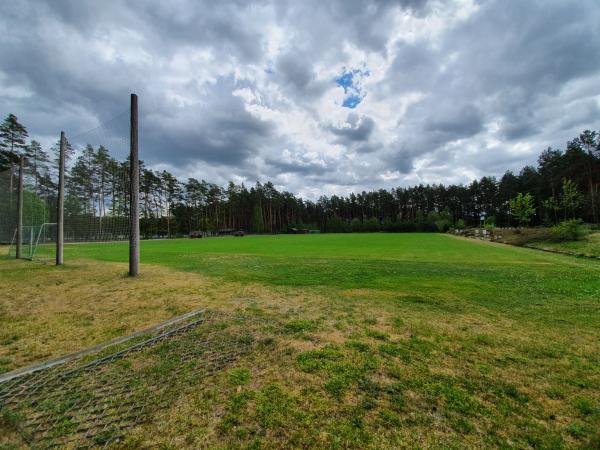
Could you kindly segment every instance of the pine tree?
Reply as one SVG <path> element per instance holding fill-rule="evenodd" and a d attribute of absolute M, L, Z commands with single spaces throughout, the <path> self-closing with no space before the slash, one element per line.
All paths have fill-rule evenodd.
<path fill-rule="evenodd" d="M 28 134 L 26 127 L 19 123 L 17 117 L 13 114 L 9 114 L 0 126 L 0 170 L 4 170 L 8 168 L 13 164 L 17 163 L 21 154 L 25 153 L 27 148 L 26 141 Z"/>
<path fill-rule="evenodd" d="M 41 181 L 49 171 L 49 156 L 43 149 L 40 143 L 36 140 L 32 140 L 26 151 L 26 155 L 29 161 L 29 165 L 32 169 L 32 174 L 34 178 L 34 186 L 35 192 L 39 194 L 44 191 Z"/>
<path fill-rule="evenodd" d="M 264 224 L 262 212 L 261 208 L 259 205 L 255 205 L 253 209 L 252 225 L 255 233 L 260 233 L 264 232 Z"/>
<path fill-rule="evenodd" d="M 50 149 L 53 155 L 52 165 L 57 171 L 59 167 L 60 157 L 60 138 Z M 69 161 L 74 157 L 75 150 L 70 143 L 66 137 L 65 140 L 65 170 L 68 166 Z"/>

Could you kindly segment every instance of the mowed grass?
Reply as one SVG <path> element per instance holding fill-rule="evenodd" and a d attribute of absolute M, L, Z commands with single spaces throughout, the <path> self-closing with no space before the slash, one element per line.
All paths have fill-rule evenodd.
<path fill-rule="evenodd" d="M 59 319 L 64 311 L 47 310 L 45 339 L 77 332 L 74 344 L 93 341 L 115 332 L 108 324 L 125 311 L 125 317 L 146 316 L 147 322 L 168 316 L 168 303 L 177 304 L 177 313 L 203 306 L 226 309 L 243 309 L 254 315 L 265 316 L 279 323 L 253 354 L 204 384 L 183 387 L 173 406 L 133 432 L 124 445 L 135 447 L 324 448 L 599 448 L 600 439 L 600 262 L 435 234 L 346 234 L 340 235 L 263 236 L 142 242 L 143 275 L 136 281 L 114 275 L 126 271 L 127 246 L 115 244 L 75 245 L 66 247 L 66 261 L 78 261 L 64 268 L 0 260 L 1 273 L 10 293 L 27 292 L 18 302 L 3 297 L 2 325 L 19 322 L 3 345 L 3 357 L 13 363 L 12 352 L 28 353 L 29 347 L 18 342 L 35 342 L 36 327 L 29 328 L 10 311 L 25 302 L 31 305 L 18 313 L 30 316 L 54 300 L 46 292 L 60 279 L 60 295 L 69 299 L 70 310 L 81 304 L 90 318 L 102 305 L 102 290 L 113 288 L 107 300 L 124 291 L 98 319 L 65 328 Z M 88 295 L 81 286 L 103 286 Z M 81 339 L 90 329 L 97 330 L 94 339 Z M 157 308 L 143 308 L 135 313 L 146 301 Z M 135 328 L 146 322 L 137 317 Z"/>
<path fill-rule="evenodd" d="M 257 283 L 273 286 L 326 288 L 336 290 L 368 289 L 423 302 L 441 302 L 438 307 L 458 312 L 462 308 L 477 307 L 515 317 L 574 325 L 598 325 L 598 312 L 600 293 L 600 263 L 580 260 L 497 244 L 492 244 L 437 234 L 378 234 L 333 234 L 311 235 L 248 236 L 241 238 L 185 239 L 166 241 L 142 241 L 141 252 L 142 261 L 186 272 L 196 272 L 238 282 Z M 127 261 L 127 246 L 97 245 L 75 245 L 68 248 L 67 257 L 88 258 L 106 261 Z"/>

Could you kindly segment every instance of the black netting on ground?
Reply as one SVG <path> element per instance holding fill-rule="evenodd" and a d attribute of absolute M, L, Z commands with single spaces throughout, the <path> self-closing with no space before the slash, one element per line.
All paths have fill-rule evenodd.
<path fill-rule="evenodd" d="M 151 420 L 153 414 L 175 402 L 187 387 L 197 384 L 205 378 L 226 367 L 251 350 L 265 323 L 242 316 L 232 316 L 203 311 L 178 324 L 111 349 L 93 357 L 82 358 L 25 375 L 0 383 L 0 406 L 5 422 L 34 448 L 74 447 L 79 448 L 104 446 L 120 441 L 133 426 Z"/>

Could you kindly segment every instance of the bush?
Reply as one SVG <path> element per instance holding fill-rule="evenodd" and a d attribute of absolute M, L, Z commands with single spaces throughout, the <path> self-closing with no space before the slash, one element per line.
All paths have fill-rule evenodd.
<path fill-rule="evenodd" d="M 369 219 L 368 219 L 363 222 L 363 231 L 369 232 L 373 232 L 380 231 L 381 227 L 380 222 L 377 218 L 373 217 Z"/>
<path fill-rule="evenodd" d="M 555 226 L 551 228 L 553 239 L 560 241 L 572 241 L 581 239 L 585 234 L 585 230 L 583 226 L 582 221 L 578 219 L 570 219 L 562 222 Z"/>
<path fill-rule="evenodd" d="M 381 226 L 382 231 L 388 232 L 392 232 L 395 231 L 395 224 L 391 219 L 387 218 L 385 218 L 382 223 Z"/>
<path fill-rule="evenodd" d="M 462 219 L 460 219 L 456 222 L 455 227 L 456 228 L 461 230 L 466 228 L 465 221 Z"/>
<path fill-rule="evenodd" d="M 436 227 L 439 232 L 446 232 L 450 229 L 451 225 L 451 224 L 450 220 L 444 218 L 436 221 L 435 222 Z"/>
<path fill-rule="evenodd" d="M 363 224 L 361 220 L 357 218 L 352 219 L 352 220 L 350 224 L 351 230 L 353 232 L 360 232 L 364 231 L 363 228 Z"/>

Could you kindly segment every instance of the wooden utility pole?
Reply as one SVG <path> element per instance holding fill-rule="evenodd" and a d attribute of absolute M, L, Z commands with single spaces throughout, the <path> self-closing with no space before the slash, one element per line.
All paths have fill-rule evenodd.
<path fill-rule="evenodd" d="M 61 265 L 64 263 L 63 258 L 64 236 L 64 183 L 65 161 L 65 149 L 66 145 L 65 140 L 65 135 L 64 131 L 61 131 L 60 138 L 59 165 L 58 201 L 57 202 L 57 223 L 56 246 L 56 265 Z"/>
<path fill-rule="evenodd" d="M 130 238 L 129 271 L 129 276 L 137 276 L 139 273 L 139 169 L 138 146 L 138 106 L 136 94 L 131 94 L 130 123 L 130 181 L 131 185 L 130 194 Z"/>
<path fill-rule="evenodd" d="M 23 198 L 24 194 L 23 190 L 24 178 L 24 156 L 21 156 L 20 159 L 19 171 L 18 190 L 18 198 L 17 221 L 16 244 L 16 258 L 20 259 L 22 255 L 22 240 L 23 218 L 23 208 L 24 200 Z"/>

